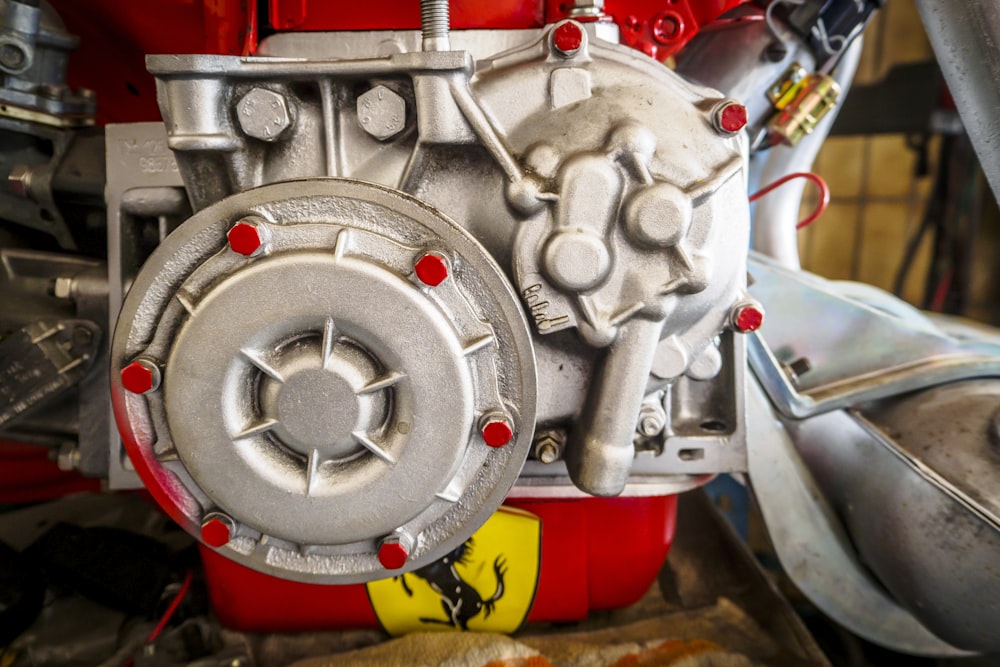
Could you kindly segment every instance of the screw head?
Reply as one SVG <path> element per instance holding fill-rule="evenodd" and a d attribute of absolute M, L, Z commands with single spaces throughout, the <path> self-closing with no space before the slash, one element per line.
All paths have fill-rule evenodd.
<path fill-rule="evenodd" d="M 409 558 L 409 550 L 400 537 L 396 536 L 390 536 L 383 539 L 378 551 L 378 557 L 379 561 L 386 569 L 393 570 L 399 569 L 403 567 Z"/>
<path fill-rule="evenodd" d="M 261 226 L 251 221 L 241 220 L 234 225 L 227 233 L 227 239 L 230 247 L 233 251 L 245 256 L 254 256 L 262 252 L 265 244 L 265 231 Z"/>
<path fill-rule="evenodd" d="M 158 388 L 161 380 L 160 370 L 156 364 L 146 359 L 139 359 L 131 363 L 122 369 L 120 376 L 123 387 L 131 393 L 144 394 Z"/>
<path fill-rule="evenodd" d="M 737 307 L 734 311 L 732 319 L 735 329 L 741 333 L 747 333 L 758 330 L 763 322 L 764 314 L 762 309 L 757 304 L 745 304 Z"/>
<path fill-rule="evenodd" d="M 254 88 L 241 98 L 236 107 L 238 121 L 245 134 L 256 139 L 269 142 L 276 141 L 291 124 L 291 118 L 286 100 L 280 93 L 262 88 Z"/>
<path fill-rule="evenodd" d="M 449 276 L 449 269 L 447 261 L 442 254 L 434 252 L 428 252 L 421 256 L 414 264 L 414 271 L 418 279 L 428 286 L 435 287 L 442 283 Z"/>
<path fill-rule="evenodd" d="M 716 109 L 714 120 L 716 127 L 721 131 L 728 134 L 735 134 L 741 131 L 747 125 L 748 117 L 746 107 L 734 101 L 726 101 Z"/>
<path fill-rule="evenodd" d="M 506 418 L 500 417 L 490 417 L 482 427 L 482 435 L 485 442 L 488 446 L 496 448 L 501 447 L 507 444 L 511 441 L 513 435 L 513 431 L 509 422 Z"/>
<path fill-rule="evenodd" d="M 580 48 L 583 42 L 583 31 L 579 24 L 572 21 L 568 21 L 557 26 L 553 32 L 553 44 L 560 55 L 566 56 L 570 56 L 576 53 Z"/>
<path fill-rule="evenodd" d="M 201 526 L 201 538 L 204 543 L 214 548 L 220 548 L 226 545 L 230 541 L 235 530 L 235 524 L 231 518 L 221 514 L 209 514 L 204 520 Z"/>
<path fill-rule="evenodd" d="M 682 36 L 684 31 L 684 22 L 682 17 L 672 12 L 666 12 L 659 15 L 653 22 L 651 26 L 651 31 L 655 40 L 661 44 L 668 44 L 673 42 Z"/>
<path fill-rule="evenodd" d="M 356 109 L 359 122 L 365 131 L 378 140 L 385 141 L 400 133 L 406 127 L 406 104 L 404 99 L 395 92 L 383 85 L 377 85 L 359 96 L 357 100 Z"/>

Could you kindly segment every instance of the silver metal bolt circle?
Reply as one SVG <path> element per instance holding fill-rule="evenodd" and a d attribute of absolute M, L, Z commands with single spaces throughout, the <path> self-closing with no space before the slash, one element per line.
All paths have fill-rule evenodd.
<path fill-rule="evenodd" d="M 226 556 L 250 568 L 289 580 L 326 584 L 356 583 L 386 576 L 376 556 L 378 538 L 400 529 L 421 536 L 403 571 L 427 566 L 463 543 L 499 506 L 517 477 L 532 440 L 532 428 L 519 429 L 514 442 L 497 449 L 478 446 L 474 419 L 485 405 L 505 404 L 519 424 L 534 425 L 537 396 L 531 336 L 518 295 L 498 265 L 470 234 L 420 202 L 398 191 L 357 181 L 316 179 L 262 186 L 227 198 L 195 214 L 158 247 L 126 297 L 112 346 L 115 370 L 144 352 L 176 364 L 165 369 L 165 391 L 138 401 L 114 382 L 116 421 L 132 457 L 143 462 L 139 472 L 148 486 L 160 489 L 191 532 L 198 532 L 206 506 L 222 508 L 238 519 L 244 536 L 227 547 Z M 288 378 L 311 365 L 288 358 L 287 345 L 303 339 L 315 354 L 330 319 L 338 332 L 331 357 L 339 361 L 356 342 L 379 376 L 358 393 L 373 397 L 372 417 L 380 426 L 363 433 L 390 455 L 393 463 L 371 454 L 320 463 L 309 476 L 308 457 L 277 441 L 279 433 L 265 419 L 261 384 L 276 382 L 262 367 Z M 261 206 L 276 230 L 270 254 L 248 263 L 201 240 L 222 237 L 221 221 L 234 220 Z M 464 260 L 450 288 L 429 295 L 410 280 L 415 239 L 426 239 Z M 350 364 L 335 369 L 353 387 L 372 370 L 353 356 Z M 399 522 L 384 533 L 373 525 Z M 361 220 L 377 220 L 375 227 L 357 225 Z M 488 325 L 475 315 L 492 312 Z M 401 512 L 400 492 L 408 494 Z M 255 363 L 243 353 L 259 354 Z"/>
<path fill-rule="evenodd" d="M 346 544 L 389 533 L 431 504 L 453 475 L 452 467 L 441 462 L 459 460 L 473 423 L 472 377 L 455 331 L 433 303 L 404 278 L 373 262 L 316 251 L 280 254 L 263 259 L 217 284 L 179 331 L 167 363 L 167 374 L 184 379 L 168 385 L 165 401 L 168 422 L 179 457 L 200 487 L 239 521 L 280 538 L 304 544 Z M 373 356 L 402 376 L 395 384 L 392 411 L 378 430 L 351 433 L 355 441 L 375 455 L 328 463 L 322 450 L 308 456 L 273 445 L 268 415 L 254 415 L 250 398 L 253 383 L 263 375 L 283 377 L 280 361 L 263 354 L 268 342 L 288 339 L 303 331 L 318 336 L 329 317 L 348 339 L 362 341 Z M 338 518 L 327 523 L 308 520 L 318 515 Z M 400 345 L 397 332 L 408 332 L 408 345 Z M 411 427 L 405 435 L 395 426 L 404 421 Z M 377 512 L 372 509 L 371 498 L 379 498 Z M 445 387 L 447 391 L 426 391 L 432 387 Z M 360 293 L 368 298 L 349 298 Z"/>

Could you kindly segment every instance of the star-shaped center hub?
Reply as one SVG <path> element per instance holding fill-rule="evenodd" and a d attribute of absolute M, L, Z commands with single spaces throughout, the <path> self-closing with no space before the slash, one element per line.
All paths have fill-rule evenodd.
<path fill-rule="evenodd" d="M 238 440 L 266 437 L 268 441 L 305 459 L 306 489 L 311 489 L 321 467 L 328 462 L 347 461 L 364 454 L 374 455 L 386 463 L 394 466 L 395 458 L 378 435 L 391 417 L 391 390 L 405 376 L 387 369 L 357 342 L 339 334 L 333 321 L 328 319 L 321 332 L 306 333 L 266 350 L 242 349 L 243 358 L 253 367 L 258 379 L 251 385 L 256 387 L 257 417 L 234 437 Z"/>
<path fill-rule="evenodd" d="M 342 458 L 356 453 L 363 448 L 351 435 L 356 431 L 367 426 L 363 423 L 371 420 L 373 409 L 372 395 L 360 396 L 346 378 L 331 369 L 317 368 L 301 370 L 288 378 L 277 391 L 275 435 L 288 447 L 307 455 L 316 448 L 328 458 Z"/>

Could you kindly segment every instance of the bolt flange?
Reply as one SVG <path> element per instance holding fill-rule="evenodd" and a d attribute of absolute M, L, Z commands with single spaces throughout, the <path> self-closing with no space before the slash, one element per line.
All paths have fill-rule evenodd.
<path fill-rule="evenodd" d="M 747 333 L 755 331 L 762 325 L 764 317 L 764 312 L 760 305 L 756 303 L 744 303 L 738 305 L 733 309 L 731 317 L 732 324 L 736 331 L 743 333 Z"/>
<path fill-rule="evenodd" d="M 414 264 L 414 270 L 415 274 L 420 281 L 428 286 L 435 287 L 441 284 L 449 275 L 449 268 L 447 260 L 444 256 L 436 252 L 428 252 L 421 256 Z"/>
<path fill-rule="evenodd" d="M 584 38 L 583 31 L 580 25 L 573 21 L 566 21 L 556 27 L 553 31 L 552 36 L 553 44 L 558 54 L 564 57 L 570 57 L 576 54 L 582 46 Z"/>
<path fill-rule="evenodd" d="M 161 382 L 161 373 L 157 363 L 147 359 L 137 359 L 122 369 L 120 376 L 123 387 L 130 392 L 136 394 L 144 394 L 157 389 Z"/>
<path fill-rule="evenodd" d="M 513 430 L 509 419 L 504 416 L 497 414 L 489 416 L 483 420 L 481 432 L 484 442 L 491 447 L 498 448 L 507 444 L 512 440 L 513 434 Z"/>
<path fill-rule="evenodd" d="M 748 123 L 748 113 L 746 107 L 735 101 L 731 100 L 727 100 L 717 106 L 713 114 L 713 124 L 719 132 L 728 135 L 734 135 L 740 132 Z"/>
<path fill-rule="evenodd" d="M 236 525 L 232 518 L 222 513 L 211 513 L 206 515 L 201 525 L 201 538 L 204 543 L 214 548 L 220 548 L 229 543 L 236 531 Z"/>
<path fill-rule="evenodd" d="M 390 570 L 396 570 L 402 568 L 406 563 L 409 558 L 410 542 L 406 537 L 400 534 L 394 534 L 384 538 L 380 544 L 378 552 L 378 558 L 383 567 Z"/>
<path fill-rule="evenodd" d="M 227 240 L 231 249 L 238 254 L 250 257 L 259 255 L 265 251 L 268 235 L 266 228 L 255 220 L 249 219 L 243 219 L 234 224 L 227 233 Z"/>

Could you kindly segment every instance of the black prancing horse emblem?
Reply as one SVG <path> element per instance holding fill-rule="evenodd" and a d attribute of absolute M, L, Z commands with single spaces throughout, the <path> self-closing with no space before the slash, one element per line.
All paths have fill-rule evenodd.
<path fill-rule="evenodd" d="M 462 578 L 455 566 L 461 564 L 466 564 L 472 553 L 474 539 L 471 537 L 442 559 L 416 570 L 408 574 L 424 579 L 441 598 L 441 603 L 446 619 L 421 617 L 420 622 L 446 625 L 468 631 L 468 622 L 481 613 L 487 619 L 494 610 L 496 603 L 504 596 L 504 580 L 507 570 L 506 561 L 503 555 L 498 556 L 492 565 L 496 576 L 496 590 L 490 598 L 484 600 L 477 590 Z M 412 597 L 413 593 L 406 581 L 406 574 L 397 577 L 407 595 Z"/>

